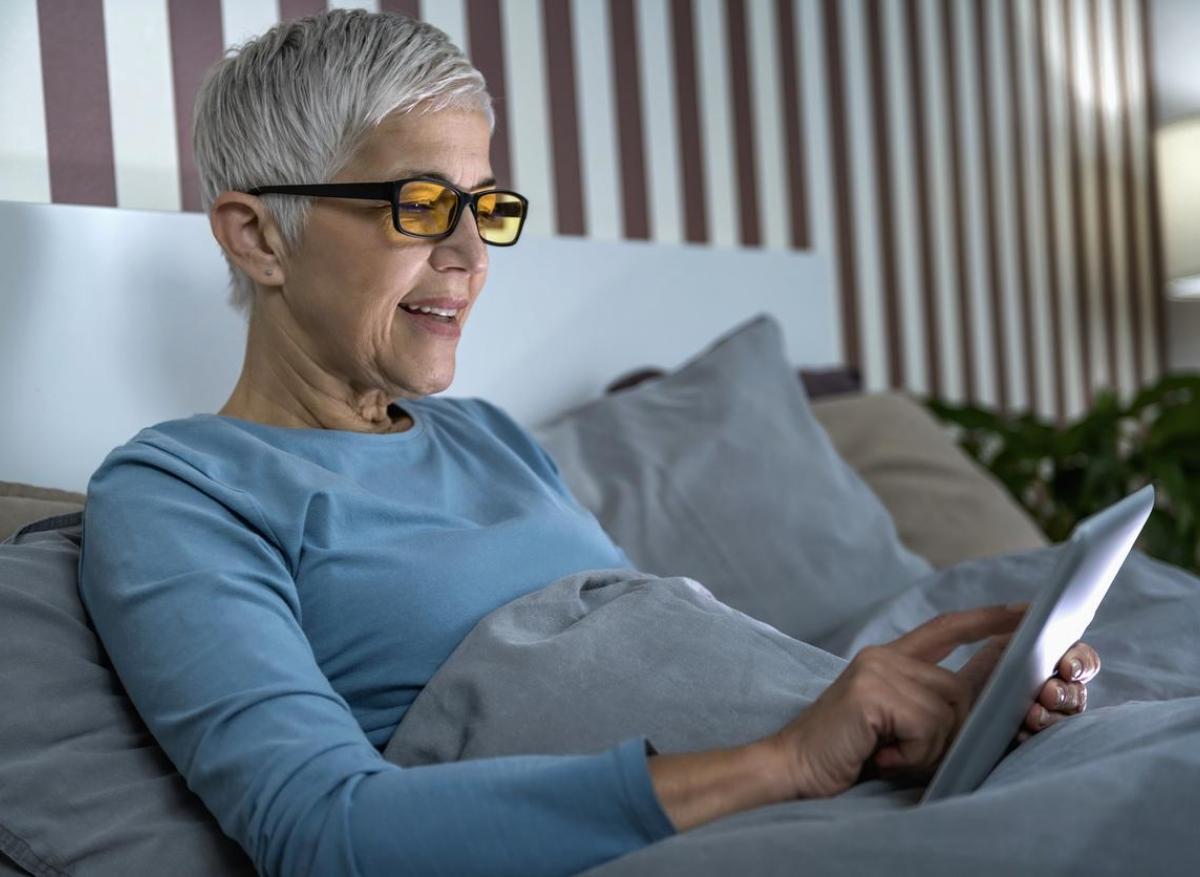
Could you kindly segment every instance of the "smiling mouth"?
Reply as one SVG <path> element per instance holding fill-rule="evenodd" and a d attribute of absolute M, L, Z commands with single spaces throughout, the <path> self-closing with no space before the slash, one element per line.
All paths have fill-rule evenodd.
<path fill-rule="evenodd" d="M 457 311 L 452 315 L 448 315 L 444 313 L 437 313 L 424 311 L 405 305 L 402 302 L 398 307 L 410 314 L 421 317 L 426 317 L 437 320 L 444 323 L 454 323 L 458 321 L 462 313 L 461 309 Z"/>
<path fill-rule="evenodd" d="M 463 331 L 461 323 L 465 309 L 458 309 L 454 316 L 439 315 L 420 311 L 402 305 L 397 308 L 404 313 L 406 319 L 402 321 L 405 333 L 414 332 L 427 338 L 439 338 L 447 342 L 458 339 Z"/>

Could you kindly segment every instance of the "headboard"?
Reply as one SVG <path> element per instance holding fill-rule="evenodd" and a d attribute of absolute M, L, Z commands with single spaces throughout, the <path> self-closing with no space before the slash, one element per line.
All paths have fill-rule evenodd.
<path fill-rule="evenodd" d="M 154 422 L 220 409 L 237 379 L 244 351 L 245 323 L 225 302 L 229 275 L 204 215 L 67 205 L 0 202 L 0 401 L 0 479 L 80 491 L 108 451 Z M 448 395 L 486 397 L 529 427 L 597 396 L 614 377 L 639 366 L 674 367 L 736 323 L 764 310 L 783 324 L 790 359 L 797 365 L 822 366 L 840 362 L 838 311 L 827 277 L 828 260 L 810 253 L 531 237 L 509 250 L 492 250 L 489 280 L 459 343 L 456 376 Z"/>

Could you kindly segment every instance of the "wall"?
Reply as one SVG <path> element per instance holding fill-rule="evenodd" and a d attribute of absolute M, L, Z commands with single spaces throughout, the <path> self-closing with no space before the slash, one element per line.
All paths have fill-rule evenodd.
<path fill-rule="evenodd" d="M 443 28 L 472 55 L 499 100 L 493 162 L 498 177 L 525 192 L 535 204 L 528 234 L 643 239 L 660 244 L 812 251 L 827 264 L 840 306 L 838 342 L 842 360 L 862 366 L 869 388 L 897 386 L 946 398 L 1061 416 L 1078 412 L 1106 385 L 1128 393 L 1160 373 L 1166 355 L 1149 205 L 1144 0 L 377 0 L 369 5 L 419 14 Z M 226 47 L 285 18 L 325 6 L 312 0 L 5 0 L 0 18 L 0 198 L 173 210 L 198 208 L 187 126 L 191 100 L 203 69 Z"/>
<path fill-rule="evenodd" d="M 1200 115 L 1200 27 L 1200 4 L 1192 0 L 1153 0 L 1152 9 L 1154 52 L 1155 115 L 1158 125 L 1192 115 Z M 1167 303 L 1169 360 L 1172 370 L 1200 370 L 1200 301 L 1172 301 Z"/>
<path fill-rule="evenodd" d="M 228 273 L 202 214 L 71 205 L 0 202 L 0 290 L 5 290 L 0 339 L 0 479 L 81 491 L 109 451 L 152 423 L 221 409 L 241 368 L 244 339 L 242 317 L 215 298 Z M 493 258 L 485 291 L 475 304 L 456 349 L 454 378 L 447 395 L 489 399 L 529 428 L 599 397 L 614 378 L 647 365 L 674 368 L 734 325 L 762 312 L 771 313 L 785 329 L 785 352 L 792 363 L 820 367 L 837 361 L 836 300 L 831 296 L 821 263 L 810 252 L 771 253 L 751 248 L 706 248 L 628 241 L 598 241 L 563 235 L 531 238 Z M 732 299 L 727 293 L 750 274 L 764 281 Z M 802 298 L 792 293 L 796 284 L 814 291 Z M 569 296 L 562 293 L 563 277 L 573 277 Z M 86 424 L 86 428 L 46 428 L 64 423 Z M 135 248 L 113 246 L 122 241 L 137 241 Z M 71 258 L 60 257 L 68 240 Z"/>
<path fill-rule="evenodd" d="M 829 167 L 836 188 L 831 212 L 850 355 L 858 349 L 869 374 L 948 398 L 1062 416 L 1086 410 L 1098 390 L 1115 385 L 1124 395 L 1158 375 L 1164 366 L 1164 329 L 1155 226 L 1151 220 L 1144 4 L 1128 0 L 891 0 L 830 0 L 821 4 L 825 80 L 828 97 Z"/>

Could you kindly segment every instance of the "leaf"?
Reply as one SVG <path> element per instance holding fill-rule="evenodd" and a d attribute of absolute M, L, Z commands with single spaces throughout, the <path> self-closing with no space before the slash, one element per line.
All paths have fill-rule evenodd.
<path fill-rule="evenodd" d="M 1200 442 L 1200 398 L 1196 398 L 1185 404 L 1165 409 L 1150 428 L 1146 444 L 1153 451 L 1164 449 L 1167 445 L 1179 442 L 1195 445 Z"/>
<path fill-rule="evenodd" d="M 1159 402 L 1169 394 L 1182 391 L 1190 394 L 1192 399 L 1200 397 L 1200 373 L 1171 374 L 1162 378 L 1153 386 L 1143 389 L 1135 398 L 1129 408 L 1131 414 L 1140 412 L 1145 408 Z"/>
<path fill-rule="evenodd" d="M 1030 414 L 1006 415 L 979 407 L 924 400 L 930 411 L 955 434 L 961 449 L 992 473 L 1053 541 L 1065 539 L 1080 519 L 1107 506 L 1146 483 L 1155 483 L 1159 499 L 1138 544 L 1150 555 L 1200 573 L 1200 373 L 1168 375 L 1141 391 L 1127 407 L 1112 391 L 1097 392 L 1091 411 L 1063 427 Z"/>

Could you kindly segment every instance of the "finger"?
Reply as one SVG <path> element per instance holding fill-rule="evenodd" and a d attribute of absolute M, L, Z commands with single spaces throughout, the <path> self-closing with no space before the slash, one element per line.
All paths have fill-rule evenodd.
<path fill-rule="evenodd" d="M 892 738 L 883 744 L 871 758 L 880 769 L 920 773 L 926 772 L 936 766 L 949 743 L 952 729 L 955 725 L 955 714 L 948 703 L 928 690 L 906 679 L 896 678 L 891 704 Z"/>
<path fill-rule="evenodd" d="M 956 712 L 947 699 L 938 693 L 937 686 L 946 684 L 940 680 L 931 684 L 919 680 L 937 675 L 923 671 L 943 670 L 900 655 L 884 646 L 866 647 L 856 655 L 847 671 L 859 688 L 859 693 L 874 705 L 869 721 L 875 732 L 875 751 L 869 759 L 879 767 L 919 770 L 927 765 L 936 763 L 956 722 Z M 881 752 L 885 753 L 880 762 L 874 758 Z"/>
<path fill-rule="evenodd" d="M 1068 683 L 1056 678 L 1046 682 L 1039 694 L 1037 701 L 1048 710 L 1065 714 L 1074 714 L 1082 711 L 1086 706 L 1087 690 L 1085 685 L 1081 683 Z"/>
<path fill-rule="evenodd" d="M 967 683 L 957 674 L 942 667 L 902 655 L 894 655 L 890 656 L 892 668 L 905 676 L 915 684 L 929 691 L 939 697 L 953 709 L 955 720 L 955 724 L 950 733 L 952 738 L 968 715 L 973 699 L 973 693 Z"/>
<path fill-rule="evenodd" d="M 1023 605 L 1014 605 L 1013 609 L 1003 606 L 991 606 L 955 612 L 944 613 L 933 618 L 888 644 L 892 648 L 906 655 L 933 663 L 939 662 L 958 646 L 974 642 L 989 636 L 1011 633 L 1019 623 L 1025 610 Z"/>
<path fill-rule="evenodd" d="M 1069 706 L 1068 698 L 1074 697 L 1068 685 L 1070 684 L 1055 678 L 1046 682 L 1041 689 L 1035 701 L 1042 705 L 1045 709 L 1053 711 L 1065 711 Z"/>
<path fill-rule="evenodd" d="M 1085 643 L 1079 642 L 1069 648 L 1058 663 L 1057 668 L 1058 675 L 1065 680 L 1077 681 L 1087 683 L 1100 671 L 1100 658 L 1097 652 L 1090 646 Z"/>
<path fill-rule="evenodd" d="M 1022 727 L 1031 733 L 1035 734 L 1047 728 L 1068 717 L 1066 714 L 1048 711 L 1039 703 L 1035 702 L 1027 712 Z"/>

